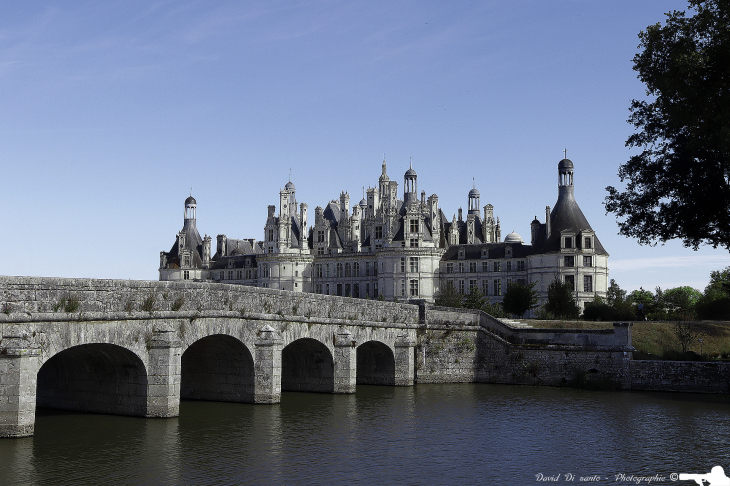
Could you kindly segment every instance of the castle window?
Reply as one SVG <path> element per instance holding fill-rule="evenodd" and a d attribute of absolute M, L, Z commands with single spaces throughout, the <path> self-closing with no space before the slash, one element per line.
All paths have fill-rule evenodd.
<path fill-rule="evenodd" d="M 315 287 L 317 295 L 318 294 L 322 294 L 322 284 L 318 283 Z"/>
<path fill-rule="evenodd" d="M 379 295 L 378 290 L 378 284 L 376 280 L 373 284 L 373 296 L 375 297 Z"/>
<path fill-rule="evenodd" d="M 326 264 L 326 277 L 330 277 L 330 264 L 328 264 L 330 263 Z"/>
<path fill-rule="evenodd" d="M 353 284 L 352 297 L 360 297 L 360 295 L 359 284 L 355 283 L 357 284 Z"/>
<path fill-rule="evenodd" d="M 573 241 L 572 237 L 565 237 L 564 240 L 564 244 L 565 242 L 564 248 L 573 248 Z"/>
<path fill-rule="evenodd" d="M 419 231 L 419 220 L 417 219 L 411 219 L 410 222 L 410 232 L 413 233 L 418 233 Z"/>
<path fill-rule="evenodd" d="M 469 292 L 471 293 L 478 289 L 477 284 L 477 280 L 473 279 L 471 280 L 469 280 Z"/>
<path fill-rule="evenodd" d="M 236 278 L 237 280 L 241 280 L 243 278 L 242 275 L 243 274 L 241 270 L 238 270 L 236 273 Z"/>
<path fill-rule="evenodd" d="M 270 276 L 269 269 L 269 267 L 267 263 L 263 263 L 265 264 L 262 264 L 262 277 L 266 278 Z"/>
<path fill-rule="evenodd" d="M 585 275 L 584 278 L 583 292 L 592 292 L 593 290 L 592 280 L 592 276 L 590 275 Z"/>
<path fill-rule="evenodd" d="M 299 270 L 295 271 L 295 277 L 299 277 L 299 272 L 297 271 Z"/>
<path fill-rule="evenodd" d="M 351 285 L 349 284 L 345 284 L 345 296 L 350 297 L 351 297 Z"/>
<path fill-rule="evenodd" d="M 592 248 L 592 244 L 591 237 L 585 237 L 584 240 L 584 249 L 590 249 Z"/>
<path fill-rule="evenodd" d="M 500 296 L 502 295 L 502 291 L 501 280 L 496 278 L 493 282 L 493 295 L 496 296 Z"/>
<path fill-rule="evenodd" d="M 592 257 L 590 256 L 584 256 L 583 259 L 583 266 L 587 267 L 591 267 L 592 265 Z"/>
<path fill-rule="evenodd" d="M 229 280 L 233 280 L 234 278 L 234 273 L 232 270 L 228 272 L 228 278 Z"/>
<path fill-rule="evenodd" d="M 564 266 L 567 267 L 573 267 L 574 265 L 574 256 L 570 255 L 572 256 L 565 256 L 564 259 Z"/>
<path fill-rule="evenodd" d="M 248 268 L 251 266 L 251 261 L 250 259 L 246 259 L 245 263 L 245 267 Z"/>
<path fill-rule="evenodd" d="M 511 270 L 512 272 L 512 261 L 507 261 L 506 264 L 506 271 L 510 272 Z"/>
<path fill-rule="evenodd" d="M 336 266 L 336 277 L 342 277 L 343 275 L 343 268 L 342 263 L 337 263 Z M 341 295 L 341 293 L 337 294 L 340 295 Z"/>
<path fill-rule="evenodd" d="M 520 271 L 525 271 L 525 261 L 517 261 L 517 270 Z"/>
<path fill-rule="evenodd" d="M 325 232 L 322 230 L 318 230 L 317 233 L 317 242 L 320 243 L 324 243 L 325 241 Z"/>
<path fill-rule="evenodd" d="M 359 277 L 360 275 L 360 269 L 359 262 L 355 262 L 354 264 L 353 262 L 353 276 L 355 277 Z"/>
<path fill-rule="evenodd" d="M 326 295 L 330 295 L 330 286 L 329 284 L 325 284 L 325 293 Z"/>
<path fill-rule="evenodd" d="M 322 247 L 318 247 L 317 250 L 317 255 L 320 256 L 324 255 L 325 253 L 324 248 Z"/>
<path fill-rule="evenodd" d="M 337 283 L 339 284 L 336 285 L 336 295 L 341 296 L 343 295 L 343 291 L 342 284 Z"/>
<path fill-rule="evenodd" d="M 488 280 L 483 280 L 482 283 L 482 294 L 485 296 L 489 295 L 488 282 Z"/>
<path fill-rule="evenodd" d="M 459 262 L 458 265 L 458 272 L 460 273 L 464 273 L 465 269 L 464 262 Z"/>
<path fill-rule="evenodd" d="M 371 297 L 370 292 L 370 282 L 366 283 L 365 297 Z"/>
<path fill-rule="evenodd" d="M 493 271 L 495 272 L 499 272 L 501 271 L 500 267 L 500 262 L 494 262 L 493 265 Z M 494 294 L 497 295 L 501 295 L 499 294 Z"/>
<path fill-rule="evenodd" d="M 365 276 L 370 276 L 370 272 L 371 270 L 370 266 L 370 262 L 366 262 L 365 265 Z"/>
<path fill-rule="evenodd" d="M 345 266 L 345 277 L 351 277 L 352 275 L 351 271 L 351 267 L 350 263 L 346 263 Z"/>
<path fill-rule="evenodd" d="M 465 257 L 465 250 L 461 249 L 458 253 L 458 258 L 460 259 L 464 259 Z"/>
<path fill-rule="evenodd" d="M 378 239 L 382 239 L 383 237 L 383 227 L 381 226 L 376 226 L 375 229 L 375 238 Z"/>
<path fill-rule="evenodd" d="M 565 283 L 569 284 L 571 290 L 575 291 L 575 287 L 574 276 L 572 275 L 566 275 L 564 278 Z"/>
<path fill-rule="evenodd" d="M 186 267 L 190 267 L 191 265 L 191 259 L 190 255 L 184 255 L 183 258 L 183 265 Z"/>
<path fill-rule="evenodd" d="M 418 273 L 419 270 L 419 266 L 418 257 L 411 257 L 409 258 L 409 262 L 410 272 L 413 273 Z"/>
<path fill-rule="evenodd" d="M 418 281 L 417 279 L 413 279 L 411 280 L 410 281 L 410 296 L 412 297 L 416 297 L 419 295 L 418 292 Z"/>
<path fill-rule="evenodd" d="M 220 273 L 220 280 L 224 280 L 225 278 L 225 273 L 226 272 L 222 271 Z"/>
<path fill-rule="evenodd" d="M 406 270 L 406 259 L 405 257 L 401 257 L 400 260 L 400 272 L 405 272 Z"/>
<path fill-rule="evenodd" d="M 322 264 L 319 264 L 315 265 L 315 274 L 317 278 L 321 278 L 323 277 L 323 273 Z"/>
<path fill-rule="evenodd" d="M 446 273 L 453 273 L 454 269 L 453 263 L 450 262 L 446 264 Z"/>
<path fill-rule="evenodd" d="M 459 293 L 464 294 L 465 292 L 464 284 L 465 284 L 464 280 L 459 280 L 458 283 L 458 289 Z"/>
<path fill-rule="evenodd" d="M 252 274 L 251 270 L 246 270 L 246 279 L 251 279 L 252 275 Z"/>
<path fill-rule="evenodd" d="M 470 273 L 476 273 L 477 271 L 477 263 L 475 262 L 469 262 L 469 269 Z"/>
<path fill-rule="evenodd" d="M 482 272 L 488 272 L 488 262 L 484 261 L 486 262 L 482 262 Z"/>
<path fill-rule="evenodd" d="M 419 246 L 418 243 L 418 239 L 416 238 L 411 238 L 410 241 L 410 247 L 416 248 Z"/>
<path fill-rule="evenodd" d="M 268 240 L 270 241 L 274 241 L 274 231 L 273 229 L 269 229 L 268 232 Z"/>
<path fill-rule="evenodd" d="M 401 280 L 401 294 L 399 294 L 403 297 L 405 297 L 405 291 L 406 293 L 405 284 L 405 280 Z"/>
<path fill-rule="evenodd" d="M 190 278 L 190 272 L 187 270 L 186 269 L 183 273 L 183 276 L 184 280 L 189 280 Z"/>

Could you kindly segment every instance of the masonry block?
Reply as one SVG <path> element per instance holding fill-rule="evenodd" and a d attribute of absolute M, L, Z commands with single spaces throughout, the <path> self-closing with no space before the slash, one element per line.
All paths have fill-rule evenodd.
<path fill-rule="evenodd" d="M 270 326 L 268 324 L 258 331 L 258 336 L 254 344 L 255 348 L 254 367 L 255 372 L 254 403 L 279 403 L 281 400 L 282 346 L 283 341 L 279 333 Z"/>

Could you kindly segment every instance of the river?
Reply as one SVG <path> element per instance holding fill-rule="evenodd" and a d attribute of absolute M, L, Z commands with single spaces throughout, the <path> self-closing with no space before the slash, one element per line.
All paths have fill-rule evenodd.
<path fill-rule="evenodd" d="M 511 485 L 584 483 L 601 484 L 635 484 L 640 477 L 666 478 L 657 484 L 696 484 L 691 481 L 671 481 L 671 473 L 703 474 L 718 464 L 730 472 L 730 397 L 646 392 L 608 392 L 482 384 L 420 385 L 412 387 L 359 386 L 355 395 L 284 393 L 280 404 L 267 405 L 182 401 L 178 418 L 150 419 L 38 409 L 34 437 L 0 440 L 0 485 L 113 485 L 356 484 L 455 484 Z"/>

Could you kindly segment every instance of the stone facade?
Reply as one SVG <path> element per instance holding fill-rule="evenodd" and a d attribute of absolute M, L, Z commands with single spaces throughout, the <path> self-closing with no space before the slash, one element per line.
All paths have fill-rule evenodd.
<path fill-rule="evenodd" d="M 309 226 L 307 203 L 297 204 L 295 186 L 290 180 L 279 194 L 279 206 L 269 205 L 263 240 L 229 238 L 225 235 L 217 235 L 216 251 L 211 257 L 211 237 L 201 238 L 197 230 L 195 216 L 197 203 L 192 196 L 186 199 L 184 224 L 171 250 L 160 254 L 160 280 L 202 280 L 301 292 L 362 298 L 383 298 L 390 301 L 416 299 L 431 302 L 442 287 L 449 284 L 466 295 L 475 287 L 494 302 L 500 302 L 510 283 L 535 283 L 541 299 L 546 302 L 548 285 L 556 278 L 571 283 L 580 306 L 598 296 L 605 296 L 608 286 L 608 255 L 575 201 L 573 181 L 573 162 L 564 158 L 558 165 L 558 201 L 553 209 L 546 208 L 545 224 L 536 219 L 531 223 L 531 238 L 528 246 L 517 233 L 509 233 L 502 242 L 500 222 L 491 203 L 480 209 L 480 193 L 475 187 L 469 191 L 466 218 L 461 209 L 449 220 L 440 208 L 436 194 L 426 197 L 425 190 L 418 194 L 416 173 L 412 167 L 405 171 L 402 198 L 398 198 L 398 183 L 388 177 L 385 160 L 376 187 L 368 189 L 365 197 L 350 210 L 350 195 L 345 192 L 324 206 L 315 208 L 314 224 Z"/>

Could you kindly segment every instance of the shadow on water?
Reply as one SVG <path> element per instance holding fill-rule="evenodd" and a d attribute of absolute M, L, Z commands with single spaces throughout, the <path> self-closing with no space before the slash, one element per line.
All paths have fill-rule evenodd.
<path fill-rule="evenodd" d="M 0 440 L 0 484 L 302 484 L 394 484 L 534 484 L 536 474 L 550 475 L 572 473 L 578 476 L 600 475 L 604 484 L 614 483 L 614 474 L 665 475 L 675 472 L 705 473 L 717 464 L 729 469 L 730 431 L 725 425 L 730 417 L 729 397 L 639 392 L 589 392 L 580 390 L 475 384 L 409 386 L 405 387 L 358 386 L 356 395 L 284 392 L 280 405 L 257 405 L 217 402 L 182 401 L 179 418 L 151 419 L 39 409 L 36 418 L 36 435 L 29 438 Z"/>

